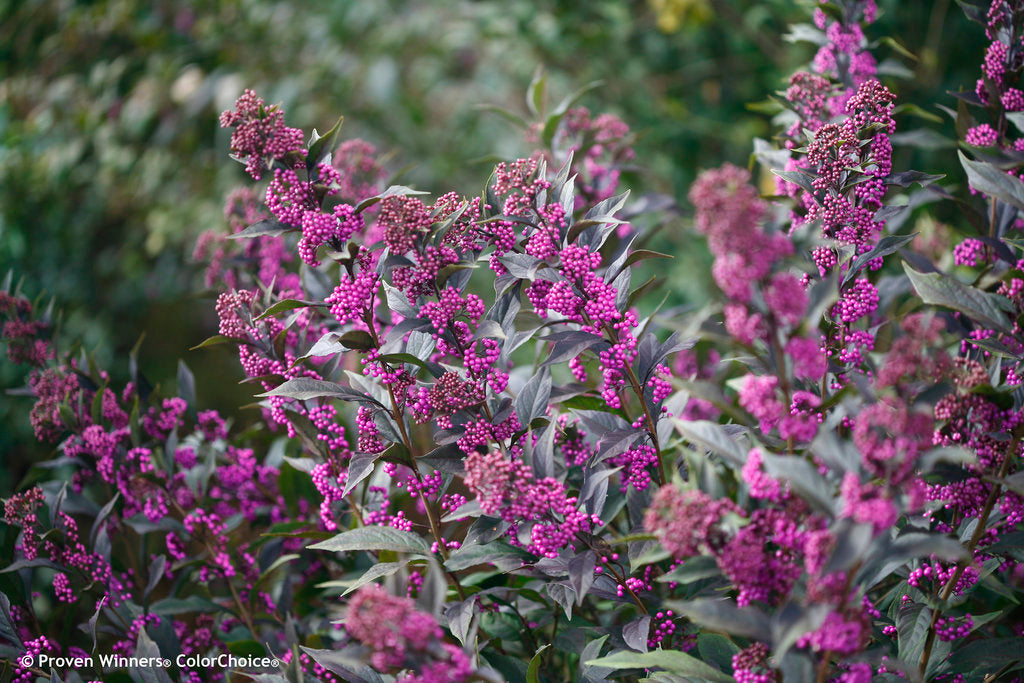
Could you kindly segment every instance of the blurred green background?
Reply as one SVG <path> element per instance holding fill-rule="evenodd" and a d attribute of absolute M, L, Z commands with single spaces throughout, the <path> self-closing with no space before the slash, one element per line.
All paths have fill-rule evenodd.
<path fill-rule="evenodd" d="M 537 66 L 545 68 L 550 103 L 594 80 L 605 82 L 581 101 L 595 112 L 610 111 L 622 117 L 637 134 L 637 172 L 626 181 L 637 190 L 672 194 L 685 206 L 686 191 L 698 170 L 727 161 L 746 165 L 753 137 L 772 135 L 771 115 L 753 104 L 784 88 L 789 75 L 812 57 L 816 46 L 784 39 L 792 21 L 807 22 L 815 3 L 786 0 L 639 0 L 363 1 L 0 0 L 0 276 L 12 268 L 28 292 L 57 297 L 66 339 L 79 339 L 122 382 L 127 374 L 127 351 L 146 330 L 139 362 L 151 378 L 171 385 L 178 357 L 195 369 L 201 404 L 230 411 L 249 399 L 234 358 L 222 347 L 191 352 L 187 349 L 216 331 L 211 298 L 201 290 L 201 273 L 188 257 L 199 232 L 223 225 L 222 200 L 228 189 L 245 182 L 241 167 L 227 159 L 228 136 L 216 118 L 246 86 L 285 106 L 289 125 L 326 130 L 343 113 L 343 137 L 363 137 L 391 156 L 391 170 L 408 167 L 402 182 L 433 192 L 479 192 L 492 156 L 513 157 L 531 151 L 516 128 L 478 105 L 495 104 L 525 115 L 524 94 Z M 916 103 L 932 116 L 901 116 L 901 127 L 926 127 L 952 137 L 952 124 L 933 104 L 952 104 L 949 89 L 972 88 L 984 48 L 982 28 L 968 23 L 955 3 L 880 0 L 880 19 L 867 33 L 872 40 L 892 35 L 918 57 L 912 61 L 884 43 L 874 51 L 880 60 L 896 57 L 885 79 L 904 102 Z M 28 426 L 30 399 L 0 395 L 0 452 L 8 465 L 0 473 L 0 496 L 12 488 L 28 459 L 41 455 Z M 709 260 L 701 243 L 688 235 L 685 213 L 659 236 L 656 248 L 677 254 L 667 278 L 679 300 L 698 302 L 710 292 L 706 281 L 691 275 Z M 896 167 L 955 173 L 955 158 L 939 144 L 897 150 Z M 0 359 L 0 389 L 23 385 L 23 371 Z"/>

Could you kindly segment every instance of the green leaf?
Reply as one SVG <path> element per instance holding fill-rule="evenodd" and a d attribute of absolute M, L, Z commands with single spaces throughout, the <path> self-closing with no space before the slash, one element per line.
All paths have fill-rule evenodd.
<path fill-rule="evenodd" d="M 349 387 L 326 381 L 307 378 L 295 378 L 285 382 L 273 390 L 257 395 L 258 398 L 279 396 L 299 400 L 307 400 L 320 397 L 336 398 L 341 400 L 380 403 L 370 397 Z"/>
<path fill-rule="evenodd" d="M 324 305 L 317 302 L 306 301 L 294 299 L 286 299 L 276 302 L 269 307 L 263 312 L 253 320 L 258 321 L 268 317 L 274 316 L 286 311 L 313 306 Z"/>
<path fill-rule="evenodd" d="M 929 174 L 918 171 L 911 170 L 897 173 L 892 173 L 884 179 L 885 184 L 890 185 L 896 185 L 900 187 L 907 187 L 916 182 L 920 187 L 925 187 L 945 177 L 945 174 Z"/>
<path fill-rule="evenodd" d="M 360 351 L 366 351 L 375 348 L 377 346 L 372 336 L 366 330 L 351 330 L 341 335 L 338 339 L 339 343 L 348 349 Z"/>
<path fill-rule="evenodd" d="M 1016 127 L 1020 133 L 1024 133 L 1024 112 L 1006 112 L 1004 115 L 1006 119 Z"/>
<path fill-rule="evenodd" d="M 995 671 L 1010 661 L 1024 660 L 1024 639 L 1016 637 L 981 639 L 958 647 L 950 657 L 949 662 L 952 671 L 967 672 L 977 671 L 982 673 Z"/>
<path fill-rule="evenodd" d="M 394 562 L 381 562 L 374 565 L 353 582 L 349 583 L 346 589 L 342 594 L 343 597 L 357 590 L 367 584 L 377 580 L 394 574 L 407 564 L 408 564 L 408 559 Z M 342 584 L 348 582 L 331 581 L 320 585 L 317 587 L 328 587 Z"/>
<path fill-rule="evenodd" d="M 195 379 L 193 374 L 184 361 L 179 359 L 177 370 L 177 383 L 178 395 L 194 410 L 196 406 L 196 400 Z"/>
<path fill-rule="evenodd" d="M 408 352 L 398 352 L 379 355 L 377 359 L 378 360 L 390 363 L 408 363 L 425 369 L 432 374 L 435 378 L 439 378 L 445 371 L 441 365 L 427 360 L 424 360 Z"/>
<path fill-rule="evenodd" d="M 747 458 L 747 451 L 734 439 L 719 424 L 705 420 L 689 421 L 673 418 L 676 429 L 687 441 L 700 447 L 723 456 L 733 463 L 740 466 L 745 465 Z"/>
<path fill-rule="evenodd" d="M 756 608 L 750 606 L 740 609 L 733 600 L 712 598 L 702 598 L 690 601 L 670 601 L 666 603 L 668 607 L 688 617 L 692 621 L 709 629 L 768 641 L 771 634 L 769 617 Z"/>
<path fill-rule="evenodd" d="M 155 602 L 149 606 L 149 611 L 162 616 L 170 616 L 187 613 L 209 613 L 228 610 L 207 599 L 200 596 L 191 596 L 183 599 L 175 598 L 168 598 Z"/>
<path fill-rule="evenodd" d="M 898 640 L 898 651 L 900 659 L 906 662 L 918 662 L 921 657 L 931 622 L 932 610 L 922 604 L 911 604 L 901 608 L 897 615 L 896 623 Z"/>
<path fill-rule="evenodd" d="M 481 565 L 492 565 L 503 571 L 507 571 L 521 567 L 524 562 L 533 561 L 533 556 L 526 551 L 503 542 L 498 541 L 481 545 L 475 544 L 463 546 L 452 552 L 444 563 L 445 567 L 451 571 L 458 571 Z"/>
<path fill-rule="evenodd" d="M 18 629 L 14 624 L 10 612 L 11 603 L 6 594 L 0 592 L 0 636 L 6 641 L 20 648 L 22 647 L 22 642 L 18 634 Z"/>
<path fill-rule="evenodd" d="M 787 171 L 771 169 L 771 172 L 787 181 L 797 185 L 813 196 L 815 193 L 812 183 L 813 177 L 806 173 L 801 171 Z"/>
<path fill-rule="evenodd" d="M 702 579 L 715 577 L 723 575 L 714 557 L 706 556 L 696 556 L 688 559 L 669 573 L 659 576 L 656 580 L 663 583 L 675 582 L 681 584 L 687 584 Z"/>
<path fill-rule="evenodd" d="M 134 654 L 137 658 L 163 659 L 158 646 L 149 636 L 145 628 L 141 628 L 138 632 Z M 162 667 L 140 667 L 130 669 L 145 683 L 172 683 L 171 678 Z"/>
<path fill-rule="evenodd" d="M 969 183 L 974 189 L 985 194 L 1003 201 L 1019 209 L 1024 209 L 1024 182 L 989 163 L 974 161 L 967 158 L 962 151 L 958 151 L 959 158 L 967 174 Z"/>
<path fill-rule="evenodd" d="M 654 258 L 675 259 L 672 255 L 645 249 L 637 249 L 629 254 L 625 262 L 625 266 L 627 267 L 642 260 Z"/>
<path fill-rule="evenodd" d="M 527 91 L 526 103 L 532 115 L 539 118 L 544 108 L 543 104 L 545 91 L 546 79 L 544 75 L 542 67 L 538 66 L 535 71 Z"/>
<path fill-rule="evenodd" d="M 383 192 L 370 198 L 365 199 L 357 205 L 356 212 L 360 213 L 366 209 L 382 200 L 390 197 L 414 195 L 423 195 L 428 193 L 424 191 L 418 191 L 402 185 L 392 185 Z"/>
<path fill-rule="evenodd" d="M 585 665 L 606 667 L 614 670 L 660 668 L 672 673 L 694 677 L 698 680 L 725 683 L 732 683 L 733 678 L 688 654 L 673 650 L 657 650 L 643 653 L 622 651 L 584 662 Z"/>
<path fill-rule="evenodd" d="M 912 241 L 917 235 L 916 233 L 910 235 L 900 236 L 893 235 L 887 236 L 882 239 L 868 252 L 857 257 L 847 270 L 842 282 L 841 286 L 844 287 L 859 274 L 859 272 L 864 266 L 870 260 L 888 255 L 896 251 L 906 244 Z"/>
<path fill-rule="evenodd" d="M 258 582 L 263 580 L 272 574 L 277 569 L 301 557 L 299 554 L 286 554 L 277 558 L 267 569 L 263 571 L 259 577 Z"/>
<path fill-rule="evenodd" d="M 545 650 L 551 646 L 550 644 L 543 644 L 536 652 L 529 664 L 526 677 L 527 683 L 539 683 L 539 672 L 542 659 L 542 655 Z"/>
<path fill-rule="evenodd" d="M 262 236 L 279 236 L 286 233 L 298 231 L 298 228 L 283 224 L 275 220 L 269 219 L 264 219 L 247 227 L 241 231 L 227 236 L 230 239 L 240 239 L 257 237 Z"/>
<path fill-rule="evenodd" d="M 918 57 L 900 43 L 894 38 L 889 36 L 885 36 L 879 39 L 879 44 L 885 45 L 891 48 L 898 53 L 903 56 L 914 61 L 918 61 Z"/>
<path fill-rule="evenodd" d="M 360 551 L 376 551 L 385 550 L 414 553 L 425 555 L 430 555 L 430 547 L 424 539 L 417 534 L 389 527 L 370 526 L 358 528 L 343 532 L 331 538 L 308 547 L 311 549 L 337 552 Z"/>
<path fill-rule="evenodd" d="M 522 117 L 512 112 L 497 105 L 485 103 L 477 105 L 476 109 L 493 113 L 501 117 L 520 128 L 527 129 L 529 126 L 528 122 Z"/>
<path fill-rule="evenodd" d="M 344 116 L 339 116 L 338 120 L 330 130 L 323 136 L 319 136 L 315 130 L 313 132 L 313 140 L 308 149 L 309 149 L 306 161 L 307 172 L 311 174 L 314 168 L 335 145 L 344 120 Z"/>
<path fill-rule="evenodd" d="M 208 338 L 199 344 L 190 348 L 189 350 L 196 350 L 205 347 L 232 342 L 236 341 L 223 335 L 219 335 L 214 335 Z"/>
<path fill-rule="evenodd" d="M 572 106 L 585 94 L 601 86 L 604 81 L 595 81 L 586 85 L 565 98 L 556 107 L 546 119 L 542 133 L 542 140 L 545 146 L 550 146 L 558 126 L 568 109 Z"/>
<path fill-rule="evenodd" d="M 1010 331 L 1004 312 L 1009 305 L 1003 297 L 979 290 L 942 273 L 920 273 L 904 263 L 904 268 L 915 290 L 925 303 L 948 307 L 961 312 L 990 328 L 1006 332 Z"/>
<path fill-rule="evenodd" d="M 933 123 L 942 124 L 943 120 L 940 116 L 921 107 L 912 103 L 905 103 L 894 108 L 893 114 L 904 114 L 922 119 Z"/>

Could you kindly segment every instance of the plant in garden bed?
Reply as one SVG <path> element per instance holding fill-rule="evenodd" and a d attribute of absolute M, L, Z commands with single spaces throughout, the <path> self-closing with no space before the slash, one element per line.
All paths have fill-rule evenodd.
<path fill-rule="evenodd" d="M 617 194 L 618 171 L 633 158 L 625 125 L 562 102 L 532 130 L 545 150 L 496 167 L 480 196 L 428 195 L 383 181 L 383 165 L 361 141 L 338 142 L 341 121 L 323 137 L 286 126 L 283 112 L 247 91 L 221 121 L 232 130 L 231 152 L 266 189 L 238 191 L 227 204 L 232 234 L 204 236 L 197 253 L 209 261 L 208 281 L 227 285 L 218 298 L 219 333 L 202 344 L 233 343 L 271 435 L 230 437 L 219 416 L 187 412 L 194 399 L 157 399 L 141 377 L 116 394 L 86 360 L 74 361 L 38 340 L 49 324 L 9 285 L 0 301 L 11 358 L 37 366 L 31 378 L 39 437 L 61 442 L 46 482 L 8 501 L 8 542 L 18 553 L 0 620 L 7 655 L 88 648 L 90 634 L 119 651 L 176 655 L 227 651 L 275 655 L 282 669 L 260 673 L 260 680 L 399 680 L 417 681 L 626 679 L 740 681 L 994 680 L 1021 667 L 1020 544 L 1024 489 L 1019 482 L 1022 264 L 1012 232 L 1024 207 L 1011 128 L 1023 11 L 999 1 L 981 18 L 993 40 L 979 92 L 961 96 L 989 111 L 991 131 L 959 121 L 976 158 L 962 157 L 969 182 L 989 203 L 984 215 L 959 202 L 982 233 L 956 249 L 957 274 L 944 273 L 908 250 L 914 235 L 898 234 L 910 206 L 951 195 L 930 175 L 891 168 L 896 95 L 879 81 L 861 24 L 874 21 L 874 2 L 820 3 L 814 20 L 821 45 L 811 70 L 790 80 L 778 148 L 759 142 L 756 157 L 779 177 L 777 197 L 759 197 L 746 170 L 729 165 L 705 172 L 690 190 L 697 230 L 707 237 L 721 304 L 687 315 L 662 313 L 631 280 L 637 263 L 664 255 L 637 248 L 650 218 L 631 212 L 627 193 Z M 544 98 L 538 79 L 529 98 L 538 115 Z M 206 672 L 173 669 L 174 676 L 201 680 Z M 56 625 L 86 623 L 82 638 Z M 189 395 L 190 378 L 183 369 L 178 392 Z M 19 681 L 46 673 L 18 668 Z"/>

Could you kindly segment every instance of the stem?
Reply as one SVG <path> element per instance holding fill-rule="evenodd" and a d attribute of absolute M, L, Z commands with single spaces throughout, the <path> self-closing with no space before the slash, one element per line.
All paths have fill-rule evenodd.
<path fill-rule="evenodd" d="M 825 650 L 822 654 L 822 658 L 817 672 L 816 683 L 826 683 L 830 659 L 832 654 L 832 650 Z"/>
<path fill-rule="evenodd" d="M 974 551 L 985 533 L 988 520 L 1002 491 L 1002 483 L 994 483 L 984 507 L 978 519 L 978 523 L 972 536 L 967 546 L 967 558 L 959 561 L 956 570 L 943 587 L 939 595 L 940 602 L 944 602 L 949 599 L 967 567 L 973 560 Z M 933 613 L 924 647 L 919 663 L 919 670 L 922 676 L 925 675 L 936 635 L 936 625 L 941 613 L 937 608 Z M 997 475 L 997 479 L 1004 479 L 1007 474 L 1020 440 L 1020 436 L 1016 435 L 1005 455 L 1004 460 Z"/>
<path fill-rule="evenodd" d="M 554 605 L 553 625 L 552 629 L 551 644 L 553 645 L 557 634 L 560 611 L 561 611 L 558 605 Z M 553 658 L 553 653 L 554 647 L 551 647 L 545 657 L 546 661 L 545 668 L 550 670 L 551 662 Z"/>
<path fill-rule="evenodd" d="M 648 431 L 651 437 L 652 443 L 656 450 L 659 480 L 659 484 L 664 484 L 668 481 L 661 454 L 661 450 L 657 433 L 656 424 L 644 399 L 643 390 L 640 386 L 638 379 L 629 364 L 625 364 L 625 368 L 632 387 L 640 402 L 644 413 Z"/>
<path fill-rule="evenodd" d="M 423 478 L 418 469 L 412 443 L 407 430 L 395 396 L 392 387 L 388 385 L 388 391 L 392 406 L 392 416 L 399 428 L 403 442 L 410 455 L 410 468 L 419 483 L 423 485 Z M 440 531 L 440 527 L 434 511 L 428 498 L 425 494 L 421 494 L 427 519 L 439 552 L 444 560 L 448 560 L 449 554 Z M 444 569 L 446 574 L 453 584 L 460 599 L 465 599 L 465 593 L 456 576 L 451 571 Z"/>

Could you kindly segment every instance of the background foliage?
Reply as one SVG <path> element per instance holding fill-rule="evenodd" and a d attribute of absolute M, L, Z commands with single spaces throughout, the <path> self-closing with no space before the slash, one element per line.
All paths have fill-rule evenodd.
<path fill-rule="evenodd" d="M 166 381 L 174 376 L 176 359 L 186 356 L 200 378 L 200 392 L 211 407 L 236 406 L 247 394 L 221 379 L 226 357 L 218 353 L 187 354 L 213 324 L 208 300 L 195 297 L 198 270 L 187 264 L 195 238 L 203 230 L 223 223 L 222 196 L 240 180 L 241 169 L 220 162 L 228 135 L 216 126 L 216 117 L 246 85 L 285 105 L 294 120 L 319 122 L 324 130 L 340 110 L 346 116 L 345 137 L 363 137 L 391 156 L 389 169 L 410 185 L 435 192 L 440 178 L 469 192 L 492 159 L 526 153 L 519 130 L 480 106 L 493 103 L 528 116 L 521 96 L 538 66 L 544 65 L 551 101 L 598 79 L 604 83 L 582 99 L 592 110 L 616 112 L 640 135 L 634 147 L 645 162 L 642 177 L 629 178 L 630 187 L 683 197 L 697 170 L 726 160 L 744 164 L 752 137 L 771 134 L 770 115 L 752 104 L 783 88 L 785 77 L 814 53 L 808 43 L 780 41 L 790 21 L 806 14 L 792 2 L 735 0 L 560 2 L 313 2 L 297 4 L 253 0 L 183 3 L 129 0 L 8 2 L 0 3 L 0 264 L 61 302 L 67 338 L 77 338 L 122 380 L 129 370 L 114 363 L 148 330 L 140 358 L 152 378 Z M 899 89 L 900 101 L 946 102 L 945 90 L 969 88 L 982 41 L 953 2 L 882 4 L 876 35 L 899 35 L 919 61 L 902 60 L 907 71 Z M 706 251 L 679 222 L 663 231 L 655 248 L 676 252 L 668 282 L 680 302 L 701 303 L 709 294 L 708 284 L 684 276 L 695 262 L 710 263 Z M 0 449 L 13 465 L 0 476 L 0 492 L 9 492 L 37 447 L 17 410 L 18 400 L 0 396 Z M 924 124 L 952 137 L 952 122 L 933 108 Z M 18 386 L 21 374 L 0 361 L 0 385 Z M 906 162 L 898 147 L 896 164 L 942 171 L 941 164 Z"/>

